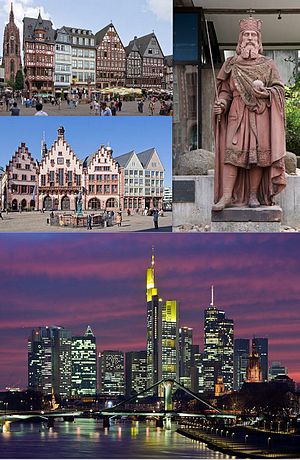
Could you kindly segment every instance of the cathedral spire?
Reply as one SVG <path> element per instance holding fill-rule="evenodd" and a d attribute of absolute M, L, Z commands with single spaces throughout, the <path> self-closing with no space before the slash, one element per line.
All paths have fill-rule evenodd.
<path fill-rule="evenodd" d="M 13 23 L 14 21 L 14 17 L 13 6 L 13 2 L 11 2 L 10 18 L 10 22 Z"/>

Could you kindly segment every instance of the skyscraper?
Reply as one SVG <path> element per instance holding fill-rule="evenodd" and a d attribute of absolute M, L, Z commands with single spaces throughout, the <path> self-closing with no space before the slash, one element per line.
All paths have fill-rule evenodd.
<path fill-rule="evenodd" d="M 126 372 L 126 396 L 129 397 L 135 394 L 139 393 L 147 388 L 147 351 L 137 351 L 135 352 L 126 352 L 126 362 L 125 366 Z"/>
<path fill-rule="evenodd" d="M 268 338 L 260 338 L 254 337 L 253 340 L 254 341 L 256 350 L 260 358 L 261 369 L 262 373 L 262 381 L 268 381 Z"/>
<path fill-rule="evenodd" d="M 233 389 L 236 391 L 240 389 L 244 381 L 246 381 L 246 372 L 248 361 L 249 354 L 250 350 L 250 343 L 249 339 L 234 339 L 234 374 Z"/>
<path fill-rule="evenodd" d="M 112 396 L 116 396 L 125 395 L 125 384 L 124 353 L 121 351 L 106 350 L 100 353 L 101 386 L 100 390 L 101 392 Z"/>
<path fill-rule="evenodd" d="M 214 290 L 212 286 L 211 293 L 211 303 L 204 313 L 204 357 L 203 361 L 204 371 L 204 390 L 208 392 L 214 392 L 215 385 L 217 382 L 218 377 L 222 377 L 225 390 L 229 391 L 233 389 L 233 351 L 234 329 L 234 324 L 233 320 L 226 318 L 225 312 L 217 308 L 214 304 Z"/>
<path fill-rule="evenodd" d="M 191 375 L 192 357 L 193 335 L 193 329 L 188 327 L 183 327 L 179 329 L 179 351 L 180 369 L 180 373 L 179 378 L 181 383 L 191 389 Z"/>
<path fill-rule="evenodd" d="M 51 395 L 53 390 L 56 395 L 63 397 L 69 396 L 71 391 L 71 332 L 63 328 L 54 326 L 56 327 L 40 327 L 33 330 L 28 340 L 28 387 L 33 390 L 40 391 L 47 395 Z"/>
<path fill-rule="evenodd" d="M 88 326 L 84 336 L 76 336 L 72 337 L 72 395 L 95 395 L 97 390 L 97 362 L 96 339 L 90 326 Z"/>
<path fill-rule="evenodd" d="M 178 319 L 178 303 L 174 300 L 168 300 L 164 302 L 158 295 L 158 291 L 155 285 L 155 258 L 153 249 L 151 265 L 147 270 L 146 275 L 147 320 L 147 377 L 148 387 L 154 384 L 163 378 L 167 378 L 178 379 L 179 373 L 179 362 Z M 158 390 L 153 391 L 156 395 Z"/>

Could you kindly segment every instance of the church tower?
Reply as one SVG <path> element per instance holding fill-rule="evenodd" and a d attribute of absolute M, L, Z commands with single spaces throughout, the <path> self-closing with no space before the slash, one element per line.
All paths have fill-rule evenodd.
<path fill-rule="evenodd" d="M 21 64 L 20 35 L 19 30 L 14 21 L 13 5 L 11 2 L 11 9 L 8 23 L 5 28 L 4 32 L 3 47 L 3 60 L 5 71 L 5 81 L 13 80 L 14 82 L 18 70 L 20 70 L 22 66 Z"/>
<path fill-rule="evenodd" d="M 246 372 L 246 382 L 251 383 L 261 383 L 262 381 L 262 372 L 259 354 L 258 353 L 256 349 L 256 345 L 254 339 L 252 342 L 252 352 L 249 357 L 248 360 L 248 364 Z"/>

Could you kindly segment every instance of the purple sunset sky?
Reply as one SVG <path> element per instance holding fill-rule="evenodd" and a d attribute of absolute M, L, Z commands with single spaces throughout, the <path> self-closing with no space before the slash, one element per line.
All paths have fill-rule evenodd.
<path fill-rule="evenodd" d="M 25 388 L 27 383 L 27 339 L 33 327 L 45 325 L 59 325 L 70 329 L 74 335 L 84 333 L 87 325 L 91 325 L 97 338 L 98 349 L 119 349 L 126 351 L 145 349 L 146 327 L 145 272 L 151 261 L 151 246 L 155 245 L 156 261 L 156 284 L 163 299 L 177 299 L 180 305 L 180 325 L 194 327 L 194 342 L 203 346 L 203 312 L 210 302 L 210 285 L 215 285 L 215 304 L 226 312 L 227 316 L 235 321 L 235 338 L 269 337 L 269 360 L 280 360 L 289 370 L 289 376 L 300 382 L 299 335 L 300 317 L 300 235 L 274 234 L 224 234 L 148 234 L 61 235 L 37 234 L 26 235 L 8 234 L 0 237 L 0 389 L 15 385 Z"/>

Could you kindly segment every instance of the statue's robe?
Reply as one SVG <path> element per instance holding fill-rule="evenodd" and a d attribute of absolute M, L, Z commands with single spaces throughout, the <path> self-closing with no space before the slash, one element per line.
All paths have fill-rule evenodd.
<path fill-rule="evenodd" d="M 215 119 L 215 203 L 223 196 L 223 164 L 230 164 L 238 167 L 238 174 L 233 193 L 232 204 L 242 205 L 247 203 L 249 198 L 249 169 L 259 166 L 263 168 L 263 175 L 259 190 L 258 197 L 261 204 L 270 205 L 274 203 L 274 196 L 282 191 L 286 184 L 284 156 L 286 151 L 285 136 L 285 119 L 284 86 L 280 79 L 274 60 L 261 55 L 254 60 L 242 60 L 236 55 L 226 60 L 218 75 L 218 98 L 226 100 L 226 108 L 225 113 Z M 253 91 L 253 81 L 260 79 L 269 93 L 269 99 L 257 98 Z"/>

